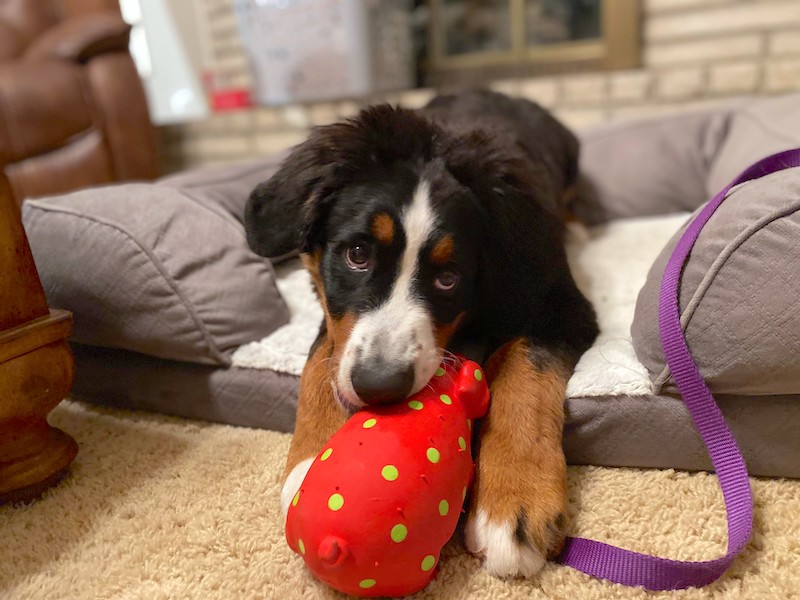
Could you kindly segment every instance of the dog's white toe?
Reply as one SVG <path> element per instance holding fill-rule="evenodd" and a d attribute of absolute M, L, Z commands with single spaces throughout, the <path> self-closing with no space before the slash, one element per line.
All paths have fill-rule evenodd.
<path fill-rule="evenodd" d="M 281 506 L 282 514 L 286 517 L 290 503 L 295 495 L 299 490 L 305 477 L 315 458 L 312 457 L 304 460 L 296 465 L 287 478 L 281 492 Z"/>
<path fill-rule="evenodd" d="M 490 522 L 484 511 L 479 509 L 469 517 L 466 528 L 466 544 L 469 551 L 484 558 L 484 567 L 490 574 L 501 577 L 512 577 L 516 576 L 531 577 L 538 573 L 547 561 L 541 551 L 528 544 L 520 544 L 515 538 L 511 522 L 501 523 Z"/>

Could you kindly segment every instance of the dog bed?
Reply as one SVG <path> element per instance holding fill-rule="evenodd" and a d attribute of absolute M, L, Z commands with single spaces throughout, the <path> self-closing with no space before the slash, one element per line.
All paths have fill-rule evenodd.
<path fill-rule="evenodd" d="M 77 366 L 73 396 L 93 402 L 240 425 L 289 431 L 293 424 L 299 373 L 320 316 L 305 276 L 290 260 L 273 265 L 248 252 L 240 219 L 248 190 L 273 172 L 280 156 L 240 165 L 186 173 L 151 184 L 114 185 L 25 203 L 22 216 L 50 305 L 71 309 L 75 315 L 74 348 Z M 791 131 L 774 120 L 792 119 L 798 97 L 752 101 L 717 111 L 606 126 L 583 134 L 583 172 L 597 193 L 590 203 L 584 195 L 574 208 L 593 228 L 571 228 L 569 254 L 577 282 L 597 307 L 602 333 L 596 344 L 583 356 L 569 385 L 564 449 L 573 464 L 710 469 L 707 455 L 678 396 L 659 380 L 650 337 L 630 329 L 640 289 L 644 299 L 657 281 L 657 257 L 673 235 L 707 196 L 708 179 L 729 171 L 732 179 L 744 158 L 727 145 L 742 142 L 735 134 L 750 127 L 749 139 L 758 140 L 753 123 L 770 121 L 759 143 L 766 153 L 796 144 L 794 140 L 770 136 L 770 131 Z M 800 438 L 793 434 L 800 422 L 800 391 L 789 381 L 784 387 L 760 390 L 727 386 L 717 398 L 754 475 L 800 477 Z M 707 320 L 702 334 L 714 338 L 715 324 Z M 641 325 L 653 320 L 643 308 L 638 314 Z M 798 356 L 796 347 L 781 349 Z M 751 183 L 735 193 L 747 193 Z"/>

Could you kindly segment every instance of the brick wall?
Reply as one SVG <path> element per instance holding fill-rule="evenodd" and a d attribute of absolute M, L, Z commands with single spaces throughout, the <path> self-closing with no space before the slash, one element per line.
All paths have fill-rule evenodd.
<path fill-rule="evenodd" d="M 546 77 L 495 82 L 492 87 L 507 93 L 525 96 L 549 108 L 572 127 L 579 128 L 614 119 L 645 116 L 720 104 L 737 95 L 774 94 L 800 90 L 800 0 L 643 0 L 643 67 L 637 70 Z M 166 171 L 202 164 L 228 162 L 270 153 L 302 141 L 309 126 L 328 123 L 355 113 L 361 104 L 378 101 L 398 102 L 409 107 L 421 106 L 433 95 L 433 90 L 422 89 L 362 99 L 273 108 L 264 107 L 216 115 L 204 122 L 162 128 L 163 153 Z M 212 35 L 213 68 L 232 84 L 249 86 L 251 80 L 232 9 L 232 0 L 200 0 Z"/>

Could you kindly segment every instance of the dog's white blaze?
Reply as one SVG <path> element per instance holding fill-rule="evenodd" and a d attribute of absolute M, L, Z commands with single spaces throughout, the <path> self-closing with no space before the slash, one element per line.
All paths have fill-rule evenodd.
<path fill-rule="evenodd" d="M 281 509 L 284 517 L 287 515 L 290 503 L 300 488 L 304 479 L 315 458 L 311 457 L 302 461 L 296 465 L 287 478 L 281 492 Z"/>
<path fill-rule="evenodd" d="M 406 245 L 401 260 L 399 272 L 389 297 L 383 304 L 373 311 L 362 316 L 353 328 L 344 351 L 337 377 L 338 391 L 349 398 L 352 388 L 350 374 L 357 357 L 357 348 L 361 350 L 360 360 L 367 360 L 378 357 L 388 364 L 414 363 L 415 380 L 410 394 L 416 393 L 430 380 L 440 361 L 435 344 L 432 318 L 425 306 L 411 294 L 411 290 L 418 268 L 420 252 L 435 228 L 436 218 L 430 203 L 430 184 L 425 180 L 421 180 L 415 191 L 410 204 L 404 211 L 401 219 L 406 239 Z"/>
<path fill-rule="evenodd" d="M 414 194 L 411 204 L 405 210 L 402 217 L 403 228 L 406 236 L 406 246 L 402 258 L 401 266 L 392 295 L 396 300 L 409 301 L 411 284 L 418 267 L 419 257 L 422 247 L 430 236 L 436 223 L 436 218 L 430 204 L 430 186 L 427 181 L 421 180 Z M 388 304 L 392 303 L 392 296 Z"/>
<path fill-rule="evenodd" d="M 479 509 L 470 516 L 467 524 L 465 534 L 467 548 L 470 552 L 484 557 L 484 567 L 490 574 L 501 577 L 508 576 L 516 576 L 533 577 L 545 564 L 545 558 L 539 550 L 530 544 L 519 544 L 515 538 L 511 522 L 499 523 L 491 522 L 483 509 Z"/>

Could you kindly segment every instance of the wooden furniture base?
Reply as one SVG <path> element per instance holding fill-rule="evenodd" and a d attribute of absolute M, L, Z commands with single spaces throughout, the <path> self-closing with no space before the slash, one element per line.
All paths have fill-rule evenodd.
<path fill-rule="evenodd" d="M 78 446 L 73 438 L 59 429 L 50 426 L 43 420 L 44 427 L 40 427 L 41 435 L 35 444 L 29 450 L 33 453 L 16 463 L 0 464 L 0 479 L 6 483 L 7 491 L 0 491 L 0 504 L 31 501 L 41 496 L 47 489 L 60 482 L 67 473 L 70 464 L 77 454 Z"/>
<path fill-rule="evenodd" d="M 71 314 L 64 311 L 51 311 L 48 316 L 0 333 L 0 502 L 32 499 L 57 480 L 77 454 L 77 444 L 71 437 L 48 424 L 46 418 L 49 412 L 68 394 L 74 375 L 72 354 L 65 340 L 71 330 Z"/>
<path fill-rule="evenodd" d="M 71 330 L 72 318 L 70 313 L 62 310 L 49 310 L 21 223 L 18 207 L 0 193 L 0 502 L 32 500 L 61 478 L 77 453 L 77 444 L 70 436 L 48 424 L 47 415 L 68 393 L 74 378 L 74 361 L 66 340 Z"/>

